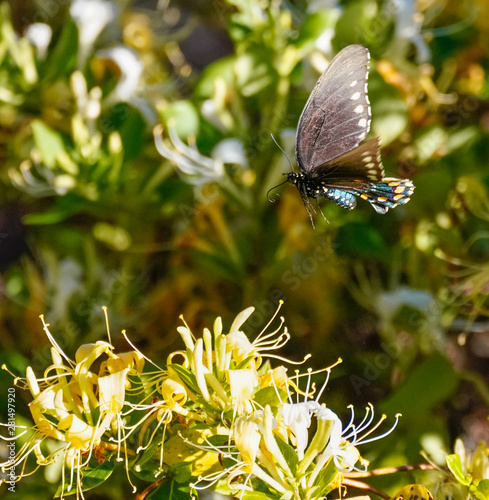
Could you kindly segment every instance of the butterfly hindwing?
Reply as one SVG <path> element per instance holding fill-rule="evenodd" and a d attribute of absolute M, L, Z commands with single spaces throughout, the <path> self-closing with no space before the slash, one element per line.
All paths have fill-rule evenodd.
<path fill-rule="evenodd" d="M 351 210 L 356 207 L 356 202 L 355 197 L 359 197 L 364 200 L 370 203 L 377 213 L 384 214 L 390 209 L 402 204 L 406 204 L 414 190 L 414 186 L 410 180 L 393 178 L 385 178 L 379 182 L 364 181 L 359 179 L 351 180 L 336 180 L 333 182 L 327 182 L 316 180 L 311 180 L 307 182 L 306 192 L 309 197 L 314 198 L 324 197 L 343 207 Z"/>
<path fill-rule="evenodd" d="M 312 179 L 324 180 L 333 183 L 338 180 L 344 180 L 359 179 L 367 181 L 381 181 L 384 177 L 384 170 L 381 162 L 380 153 L 380 138 L 375 138 L 369 140 L 346 153 L 316 168 L 309 174 Z"/>

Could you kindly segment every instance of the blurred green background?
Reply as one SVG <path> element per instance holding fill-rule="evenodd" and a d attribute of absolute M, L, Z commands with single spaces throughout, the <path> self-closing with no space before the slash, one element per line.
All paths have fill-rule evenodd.
<path fill-rule="evenodd" d="M 390 417 L 404 413 L 397 431 L 365 452 L 374 467 L 421 462 L 420 449 L 439 462 L 461 436 L 469 449 L 488 439 L 489 314 L 489 4 L 484 0 L 459 2 L 435 0 L 406 1 L 262 0 L 173 1 L 32 0 L 0 3 L 0 359 L 21 376 L 30 364 L 39 376 L 50 362 L 49 347 L 38 316 L 44 313 L 60 346 L 72 357 L 78 345 L 107 338 L 101 305 L 107 305 L 115 347 L 127 349 L 118 332 L 123 328 L 143 352 L 160 362 L 181 345 L 176 329 L 181 313 L 195 332 L 210 324 L 220 314 L 227 325 L 240 310 L 253 305 L 257 310 L 245 327 L 251 337 L 259 333 L 283 299 L 282 311 L 292 337 L 283 354 L 298 360 L 311 351 L 310 367 L 319 368 L 344 359 L 334 371 L 323 401 L 345 419 L 349 403 L 361 409 L 369 402 Z M 388 175 L 413 179 L 416 189 L 409 203 L 382 216 L 361 200 L 352 212 L 325 201 L 322 206 L 329 223 L 319 217 L 313 230 L 297 190 L 288 184 L 272 192 L 273 204 L 267 198 L 267 190 L 283 181 L 282 174 L 292 169 L 287 158 L 271 140 L 271 133 L 294 163 L 294 137 L 299 115 L 318 77 L 334 54 L 353 42 L 366 46 L 371 52 L 369 91 L 373 114 L 371 136 L 381 136 L 383 161 Z M 52 498 L 59 475 L 43 477 L 42 471 L 18 484 L 15 498 Z M 112 480 L 90 498 L 125 498 L 126 480 Z M 17 423 L 28 423 L 28 394 L 17 393 Z M 4 415 L 11 376 L 0 372 L 0 407 Z M 415 479 L 407 474 L 380 484 L 388 492 Z"/>

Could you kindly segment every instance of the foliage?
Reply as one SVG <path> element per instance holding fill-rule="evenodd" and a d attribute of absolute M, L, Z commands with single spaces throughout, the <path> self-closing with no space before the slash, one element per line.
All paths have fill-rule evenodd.
<path fill-rule="evenodd" d="M 57 343 L 68 354 L 101 338 L 107 329 L 101 307 L 107 305 L 114 333 L 124 328 L 156 362 L 175 350 L 179 313 L 197 330 L 217 315 L 230 322 L 235 312 L 251 304 L 256 310 L 242 330 L 246 333 L 262 330 L 282 299 L 292 337 L 284 351 L 289 358 L 301 359 L 308 352 L 316 353 L 311 365 L 342 356 L 343 362 L 333 373 L 336 389 L 327 395 L 329 408 L 373 402 L 389 415 L 404 413 L 395 434 L 366 448 L 362 455 L 382 467 L 421 462 L 420 450 L 459 483 L 458 497 L 486 495 L 485 476 L 473 476 L 470 468 L 444 456 L 459 436 L 473 451 L 488 436 L 487 335 L 489 261 L 488 148 L 488 7 L 483 0 L 466 3 L 375 0 L 333 1 L 291 1 L 154 2 L 150 7 L 108 0 L 75 0 L 69 2 L 3 2 L 0 6 L 0 286 L 1 358 L 18 375 L 29 367 L 40 374 L 51 362 L 51 353 L 39 326 L 38 316 L 43 313 L 56 330 Z M 369 93 L 372 109 L 371 135 L 382 138 L 382 160 L 389 175 L 411 178 L 417 188 L 408 204 L 380 217 L 365 202 L 350 212 L 326 201 L 321 206 L 329 223 L 318 217 L 314 231 L 295 189 L 284 185 L 266 197 L 269 189 L 281 183 L 293 160 L 294 134 L 300 112 L 318 76 L 336 52 L 354 42 L 371 50 Z M 37 474 L 24 479 L 15 492 L 18 498 L 53 497 L 62 472 L 53 466 L 44 483 Z M 369 483 L 392 494 L 416 479 L 430 487 L 441 482 L 422 471 L 408 476 L 372 477 Z M 97 491 L 117 499 L 124 493 L 118 467 Z M 27 400 L 19 393 L 15 399 L 16 423 L 29 427 Z M 113 334 L 113 347 L 120 353 L 124 338 Z M 6 423 L 10 404 L 6 396 L 0 405 Z M 9 374 L 0 373 L 1 387 L 12 386 Z"/>

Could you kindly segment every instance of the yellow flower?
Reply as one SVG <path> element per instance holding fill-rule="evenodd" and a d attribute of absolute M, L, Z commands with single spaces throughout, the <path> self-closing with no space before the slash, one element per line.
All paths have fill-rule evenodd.
<path fill-rule="evenodd" d="M 231 397 L 235 410 L 239 414 L 253 412 L 253 407 L 251 403 L 254 396 L 255 389 L 258 385 L 258 376 L 255 370 L 251 369 L 241 369 L 237 370 L 228 370 L 226 374 L 230 387 Z"/>
<path fill-rule="evenodd" d="M 233 434 L 236 446 L 241 455 L 243 462 L 247 467 L 249 472 L 251 472 L 252 467 L 255 462 L 261 440 L 261 435 L 259 431 L 259 427 L 263 418 L 263 411 L 257 411 L 250 415 L 239 417 L 236 420 L 233 427 Z"/>

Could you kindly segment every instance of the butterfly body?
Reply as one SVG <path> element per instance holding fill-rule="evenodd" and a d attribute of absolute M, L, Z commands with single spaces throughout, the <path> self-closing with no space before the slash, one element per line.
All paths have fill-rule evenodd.
<path fill-rule="evenodd" d="M 324 181 L 316 181 L 309 179 L 303 173 L 290 172 L 288 175 L 288 180 L 297 187 L 304 200 L 309 198 L 316 199 L 323 197 L 328 198 L 344 208 L 351 209 L 355 208 L 356 204 L 355 196 L 351 193 L 334 187 L 328 187 Z"/>
<path fill-rule="evenodd" d="M 296 138 L 296 156 L 299 172 L 288 172 L 287 179 L 298 189 L 312 221 L 311 213 L 315 211 L 309 200 L 313 199 L 326 198 L 349 210 L 356 208 L 356 197 L 369 201 L 377 212 L 382 214 L 398 205 L 407 203 L 414 189 L 412 182 L 405 179 L 385 178 L 379 150 L 380 144 L 378 137 L 362 143 L 370 128 L 371 114 L 367 91 L 369 53 L 367 49 L 359 45 L 351 45 L 339 52 L 318 80 L 305 106 L 300 118 Z"/>

